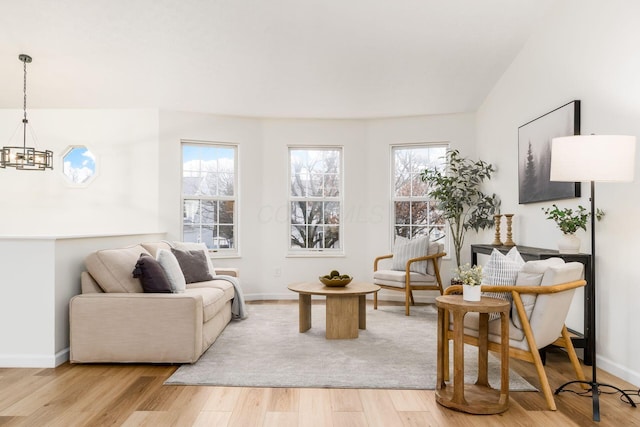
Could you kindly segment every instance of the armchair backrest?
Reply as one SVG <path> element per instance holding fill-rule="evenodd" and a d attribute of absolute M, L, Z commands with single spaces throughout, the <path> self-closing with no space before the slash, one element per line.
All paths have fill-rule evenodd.
<path fill-rule="evenodd" d="M 436 242 L 430 242 L 428 247 L 428 251 L 427 255 L 432 255 L 438 253 L 444 252 L 444 244 Z M 428 262 L 427 267 L 427 274 L 434 276 L 435 274 L 435 268 L 432 262 Z M 440 257 L 435 260 L 440 270 L 442 259 L 442 257 Z"/>
<path fill-rule="evenodd" d="M 572 289 L 558 293 L 542 294 L 537 296 L 530 319 L 530 323 L 535 339 L 538 348 L 542 348 L 554 342 L 561 334 L 562 328 L 564 324 L 574 295 L 575 289 Z M 583 279 L 583 264 L 576 262 L 569 262 L 569 263 L 548 267 L 543 276 L 542 281 L 540 286 L 546 286 L 555 285 Z"/>

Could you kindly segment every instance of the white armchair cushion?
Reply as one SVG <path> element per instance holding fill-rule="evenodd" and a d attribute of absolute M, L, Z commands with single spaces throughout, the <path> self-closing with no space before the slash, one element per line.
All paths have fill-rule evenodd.
<path fill-rule="evenodd" d="M 397 236 L 394 247 L 392 263 L 392 270 L 406 271 L 406 263 L 411 259 L 426 256 L 428 255 L 429 241 L 428 237 L 420 237 L 409 240 L 401 236 Z M 411 264 L 410 271 L 425 274 L 427 271 L 427 261 L 419 261 Z"/>
<path fill-rule="evenodd" d="M 516 286 L 540 286 L 545 272 L 549 267 L 564 265 L 564 259 L 554 257 L 543 260 L 528 261 L 518 273 L 516 281 Z M 537 295 L 533 294 L 522 294 L 521 297 L 526 314 L 528 319 L 530 319 L 536 300 Z M 522 324 L 519 316 L 516 307 L 512 305 L 512 317 L 514 325 L 518 328 L 522 330 Z"/>
<path fill-rule="evenodd" d="M 401 288 L 405 288 L 405 282 L 406 271 L 391 270 L 379 270 L 374 273 L 374 284 L 383 285 Z M 437 282 L 435 276 L 413 272 L 410 272 L 410 282 L 414 285 L 425 285 L 434 284 Z"/>

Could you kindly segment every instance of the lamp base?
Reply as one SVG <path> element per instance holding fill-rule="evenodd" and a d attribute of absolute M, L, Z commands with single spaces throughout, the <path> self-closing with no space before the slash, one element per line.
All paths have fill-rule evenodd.
<path fill-rule="evenodd" d="M 593 410 L 593 420 L 600 422 L 599 396 L 601 387 L 608 387 L 613 389 L 621 393 L 626 400 L 632 407 L 636 407 L 635 403 L 629 395 L 623 390 L 615 386 L 607 384 L 600 383 L 592 381 L 587 381 L 575 380 L 566 383 L 560 386 L 554 393 L 556 395 L 564 391 L 574 391 L 563 389 L 567 386 L 573 384 L 584 384 L 588 385 L 591 389 L 591 393 Z"/>

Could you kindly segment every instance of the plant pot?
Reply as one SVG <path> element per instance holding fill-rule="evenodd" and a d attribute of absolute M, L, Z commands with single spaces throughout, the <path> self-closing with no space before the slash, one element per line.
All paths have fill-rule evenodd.
<path fill-rule="evenodd" d="M 463 285 L 463 300 L 468 301 L 480 301 L 481 297 L 481 286 L 477 286 Z"/>
<path fill-rule="evenodd" d="M 574 254 L 579 253 L 581 243 L 580 239 L 573 234 L 563 234 L 563 235 L 558 242 L 558 247 L 559 253 L 564 254 Z"/>

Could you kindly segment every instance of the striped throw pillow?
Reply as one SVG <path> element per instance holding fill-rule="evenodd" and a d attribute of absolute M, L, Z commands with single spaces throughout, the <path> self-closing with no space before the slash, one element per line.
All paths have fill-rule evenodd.
<path fill-rule="evenodd" d="M 429 240 L 427 236 L 416 238 L 410 240 L 397 235 L 395 243 L 392 262 L 392 270 L 406 271 L 406 264 L 409 259 L 420 257 L 428 255 Z M 410 271 L 425 274 L 427 273 L 427 261 L 419 261 L 411 264 Z"/>
<path fill-rule="evenodd" d="M 521 270 L 525 262 L 515 246 L 506 255 L 494 249 L 487 264 L 483 269 L 483 284 L 499 286 L 515 285 L 519 271 Z M 483 292 L 482 296 L 497 298 L 506 300 L 510 302 L 512 301 L 511 293 L 501 292 Z M 489 320 L 499 319 L 499 313 L 489 313 Z"/>

